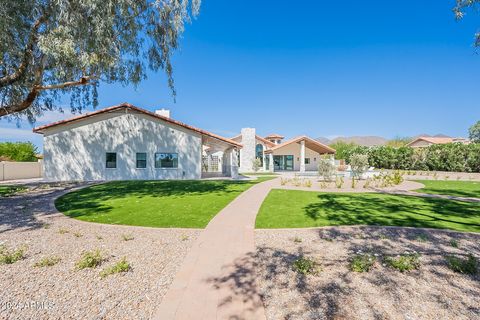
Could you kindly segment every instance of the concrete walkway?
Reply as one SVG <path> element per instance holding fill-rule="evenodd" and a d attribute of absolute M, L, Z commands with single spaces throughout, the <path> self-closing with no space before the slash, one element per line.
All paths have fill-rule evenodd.
<path fill-rule="evenodd" d="M 165 320 L 170 319 L 246 319 L 250 320 L 266 318 L 262 300 L 257 290 L 254 267 L 254 226 L 257 213 L 264 199 L 273 186 L 277 184 L 275 179 L 255 185 L 239 196 L 211 220 L 186 257 L 181 267 L 155 315 L 155 319 Z"/>

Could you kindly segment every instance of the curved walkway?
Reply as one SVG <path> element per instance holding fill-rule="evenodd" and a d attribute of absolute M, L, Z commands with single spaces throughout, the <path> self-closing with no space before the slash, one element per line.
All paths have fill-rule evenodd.
<path fill-rule="evenodd" d="M 246 319 L 250 320 L 266 318 L 262 300 L 258 292 L 254 273 L 254 229 L 256 215 L 264 199 L 273 186 L 277 184 L 275 179 L 255 185 L 240 195 L 212 219 L 187 255 L 174 280 L 157 311 L 154 319 Z"/>

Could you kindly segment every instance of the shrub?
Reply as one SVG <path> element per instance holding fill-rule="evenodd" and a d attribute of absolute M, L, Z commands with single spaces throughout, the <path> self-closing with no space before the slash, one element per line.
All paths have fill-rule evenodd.
<path fill-rule="evenodd" d="M 110 275 L 119 273 L 123 273 L 127 272 L 131 270 L 131 266 L 127 260 L 126 261 L 126 257 L 123 257 L 122 260 L 121 260 L 112 266 L 107 268 L 104 270 L 100 272 L 100 277 L 104 278 Z"/>
<path fill-rule="evenodd" d="M 39 261 L 34 264 L 34 267 L 47 267 L 55 265 L 62 260 L 58 257 L 52 256 L 50 257 L 45 257 L 43 258 Z"/>
<path fill-rule="evenodd" d="M 36 147 L 30 142 L 2 142 L 0 145 L 0 157 L 13 161 L 37 161 L 37 158 L 35 156 L 38 152 Z"/>
<path fill-rule="evenodd" d="M 83 233 L 82 235 L 80 232 L 77 232 L 73 233 L 74 236 L 78 238 L 83 237 Z"/>
<path fill-rule="evenodd" d="M 342 177 L 336 177 L 336 179 L 335 183 L 337 188 L 340 189 L 341 189 L 344 183 L 344 178 Z"/>
<path fill-rule="evenodd" d="M 299 273 L 300 273 L 304 275 L 314 275 L 318 274 L 321 270 L 320 265 L 316 262 L 313 260 L 309 258 L 302 257 L 294 261 L 293 265 L 293 269 Z"/>
<path fill-rule="evenodd" d="M 324 180 L 329 181 L 331 181 L 333 176 L 335 175 L 335 166 L 331 159 L 325 158 L 320 158 L 318 164 L 318 170 L 319 176 L 321 176 Z"/>
<path fill-rule="evenodd" d="M 356 254 L 352 259 L 350 263 L 350 270 L 356 272 L 368 272 L 372 269 L 375 264 L 376 260 L 375 256 L 371 254 Z"/>
<path fill-rule="evenodd" d="M 130 234 L 122 234 L 122 236 L 121 236 L 123 241 L 129 241 L 134 240 L 134 236 Z"/>
<path fill-rule="evenodd" d="M 252 168 L 255 173 L 259 171 L 259 170 L 262 166 L 262 162 L 261 162 L 260 158 L 255 158 L 252 162 Z"/>
<path fill-rule="evenodd" d="M 181 237 L 181 241 L 185 241 L 189 240 L 189 236 L 187 235 L 182 235 Z"/>
<path fill-rule="evenodd" d="M 353 179 L 357 178 L 361 178 L 361 177 L 368 169 L 369 165 L 368 161 L 368 157 L 367 155 L 359 154 L 354 154 L 350 159 L 350 164 L 353 176 Z"/>
<path fill-rule="evenodd" d="M 14 250 L 9 250 L 5 245 L 1 245 L 0 248 L 0 264 L 12 264 L 20 260 L 24 259 L 25 255 L 26 247 L 23 246 Z"/>
<path fill-rule="evenodd" d="M 312 181 L 308 179 L 307 179 L 305 180 L 304 181 L 304 186 L 310 188 L 312 185 Z"/>
<path fill-rule="evenodd" d="M 58 234 L 64 234 L 69 233 L 69 230 L 64 228 L 59 228 L 58 232 L 60 233 Z"/>
<path fill-rule="evenodd" d="M 454 256 L 448 256 L 446 257 L 447 263 L 449 268 L 454 271 L 460 273 L 473 275 L 477 274 L 479 266 L 479 263 L 477 258 L 471 254 L 470 253 L 466 259 L 460 257 Z"/>
<path fill-rule="evenodd" d="M 458 248 L 459 246 L 459 242 L 455 239 L 451 239 L 450 242 L 450 246 L 455 247 L 453 248 Z"/>
<path fill-rule="evenodd" d="M 293 241 L 296 243 L 301 243 L 302 241 L 302 239 L 298 237 L 295 237 Z"/>
<path fill-rule="evenodd" d="M 100 265 L 103 261 L 104 260 L 99 250 L 98 249 L 94 251 L 88 251 L 83 253 L 81 258 L 80 259 L 76 264 L 76 268 L 80 270 L 80 269 L 91 268 L 95 268 Z"/>
<path fill-rule="evenodd" d="M 417 253 L 405 253 L 405 254 L 397 256 L 398 257 L 386 257 L 385 259 L 385 263 L 389 266 L 401 272 L 409 271 L 420 268 L 420 255 Z"/>
<path fill-rule="evenodd" d="M 397 170 L 393 172 L 392 177 L 392 182 L 394 185 L 398 185 L 402 183 L 404 179 L 400 171 L 398 170 Z"/>

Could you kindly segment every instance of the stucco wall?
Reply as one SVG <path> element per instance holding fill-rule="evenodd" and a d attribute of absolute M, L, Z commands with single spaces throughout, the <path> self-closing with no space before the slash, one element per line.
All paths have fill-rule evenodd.
<path fill-rule="evenodd" d="M 114 113 L 101 114 L 78 122 L 51 128 L 44 135 L 44 161 L 45 179 L 51 181 L 86 180 L 174 179 L 201 179 L 201 168 L 202 140 L 200 135 L 192 131 L 143 114 L 119 111 Z M 154 168 L 154 156 L 155 152 L 171 152 L 178 153 L 178 168 Z M 147 152 L 147 169 L 136 169 L 136 152 Z M 117 152 L 117 168 L 113 169 L 106 168 L 106 152 Z"/>
<path fill-rule="evenodd" d="M 294 155 L 294 170 L 299 172 L 300 168 L 300 153 L 301 147 L 299 143 L 293 143 L 274 151 L 273 150 L 273 155 Z M 318 162 L 321 155 L 318 153 L 306 147 L 305 148 L 305 158 L 310 158 L 310 164 L 305 164 L 305 171 L 318 171 Z"/>
<path fill-rule="evenodd" d="M 15 180 L 20 179 L 41 178 L 43 173 L 42 166 L 42 162 L 41 160 L 38 162 L 8 162 L 4 161 L 0 162 L 0 180 Z"/>

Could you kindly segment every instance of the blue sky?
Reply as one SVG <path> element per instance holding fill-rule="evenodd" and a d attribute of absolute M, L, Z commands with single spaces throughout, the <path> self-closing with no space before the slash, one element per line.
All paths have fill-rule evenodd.
<path fill-rule="evenodd" d="M 172 99 L 163 73 L 153 74 L 137 88 L 108 85 L 100 85 L 100 108 L 126 101 L 141 107 L 152 110 L 162 107 L 171 109 L 173 118 L 225 136 L 235 135 L 242 127 L 256 127 L 260 134 L 281 133 L 289 137 L 304 134 L 314 137 L 323 136 L 377 135 L 388 137 L 443 133 L 454 136 L 466 136 L 468 127 L 480 119 L 479 84 L 480 58 L 473 46 L 474 35 L 480 28 L 480 13 L 470 12 L 463 21 L 457 23 L 451 10 L 455 1 L 422 0 L 386 1 L 259 1 L 247 0 L 237 1 L 203 0 L 199 17 L 186 27 L 180 49 L 174 56 L 174 74 L 178 95 L 176 104 Z M 32 140 L 40 146 L 41 138 L 31 134 L 31 126 L 25 122 L 18 130 L 12 122 L 0 121 L 0 140 Z M 39 124 L 67 117 L 67 115 L 49 114 L 39 120 Z"/>

